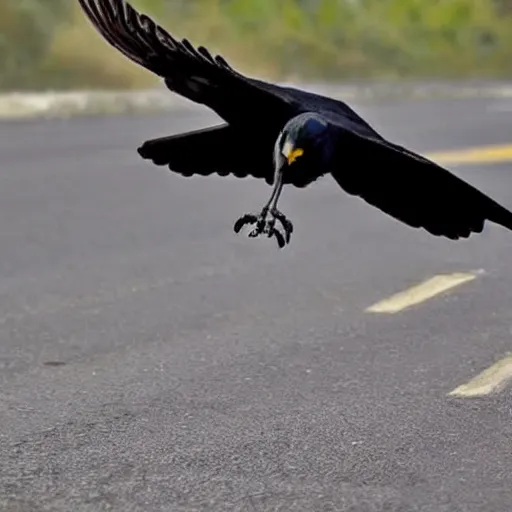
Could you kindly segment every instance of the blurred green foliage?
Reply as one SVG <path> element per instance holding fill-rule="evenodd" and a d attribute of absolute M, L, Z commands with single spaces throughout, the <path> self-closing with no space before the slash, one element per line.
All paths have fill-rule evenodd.
<path fill-rule="evenodd" d="M 360 78 L 406 78 L 507 77 L 512 74 L 512 0 L 131 0 L 136 7 L 151 14 L 177 37 L 186 37 L 196 44 L 205 44 L 215 53 L 221 53 L 234 65 L 243 71 L 276 79 L 305 78 L 343 81 Z M 2 0 L 0 7 L 0 87 L 4 88 L 139 87 L 152 83 L 153 78 L 107 45 L 90 26 L 75 0 Z"/>
<path fill-rule="evenodd" d="M 8 88 L 15 87 L 21 82 L 30 80 L 33 70 L 45 56 L 49 50 L 55 32 L 69 13 L 69 2 L 65 0 L 2 0 L 0 7 L 0 88 Z"/>

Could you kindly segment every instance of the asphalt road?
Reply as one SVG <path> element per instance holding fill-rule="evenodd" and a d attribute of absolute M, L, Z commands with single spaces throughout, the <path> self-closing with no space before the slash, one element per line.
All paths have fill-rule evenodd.
<path fill-rule="evenodd" d="M 134 149 L 146 138 L 214 123 L 214 116 L 181 112 L 171 116 L 3 123 L 0 132 L 0 511 L 182 511 L 509 512 L 512 501 L 512 396 L 510 388 L 479 398 L 451 397 L 446 394 L 505 356 L 512 347 L 512 233 L 494 225 L 467 241 L 451 242 L 404 226 L 339 189 L 329 177 L 306 190 L 285 190 L 280 206 L 296 225 L 291 245 L 281 252 L 273 241 L 234 235 L 231 225 L 243 212 L 257 210 L 268 197 L 269 187 L 254 180 L 183 178 L 141 160 Z M 512 120 L 507 100 L 433 101 L 355 106 L 386 136 L 421 152 L 511 142 Z M 434 275 L 482 270 L 474 280 L 395 314 L 371 314 L 365 308 Z M 512 208 L 512 163 L 451 167 L 457 173 Z"/>

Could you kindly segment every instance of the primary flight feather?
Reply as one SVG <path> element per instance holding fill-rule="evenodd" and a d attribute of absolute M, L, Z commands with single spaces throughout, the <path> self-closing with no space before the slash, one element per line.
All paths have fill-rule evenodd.
<path fill-rule="evenodd" d="M 236 233 L 246 224 L 256 224 L 250 236 L 262 234 L 276 237 L 280 247 L 289 242 L 294 226 L 276 207 L 284 184 L 305 187 L 329 172 L 346 193 L 358 196 L 389 215 L 414 228 L 423 228 L 434 235 L 456 240 L 482 231 L 486 219 L 512 230 L 512 213 L 486 195 L 437 164 L 384 138 L 344 102 L 294 88 L 281 86 L 245 76 L 235 70 L 219 55 L 214 56 L 202 45 L 196 48 L 186 39 L 179 41 L 163 28 L 124 0 L 77 0 L 97 31 L 114 47 L 134 62 L 162 78 L 171 91 L 210 108 L 224 120 L 223 124 L 200 130 L 146 141 L 138 150 L 141 156 L 184 176 L 217 174 L 221 176 L 232 175 L 239 177 L 251 176 L 262 179 L 273 186 L 271 197 L 258 215 L 246 214 L 235 223 Z M 277 220 L 283 225 L 284 235 L 275 226 Z"/>

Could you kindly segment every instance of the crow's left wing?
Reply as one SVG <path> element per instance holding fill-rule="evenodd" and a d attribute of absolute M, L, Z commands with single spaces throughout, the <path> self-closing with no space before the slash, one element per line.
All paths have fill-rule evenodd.
<path fill-rule="evenodd" d="M 437 164 L 400 146 L 387 141 L 363 137 L 347 129 L 340 123 L 337 127 L 333 127 L 337 132 L 333 149 L 333 167 L 331 173 L 340 186 L 348 193 L 360 197 L 373 206 L 412 227 L 423 228 L 435 236 L 442 236 L 452 239 L 467 238 L 472 233 L 482 232 L 486 219 L 512 230 L 512 213 L 482 192 Z"/>

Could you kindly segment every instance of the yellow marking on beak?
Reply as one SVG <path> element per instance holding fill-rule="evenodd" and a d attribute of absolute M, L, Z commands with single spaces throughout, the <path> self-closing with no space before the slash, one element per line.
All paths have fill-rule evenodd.
<path fill-rule="evenodd" d="M 295 163 L 296 159 L 303 155 L 304 151 L 304 150 L 300 148 L 297 148 L 290 151 L 287 157 L 288 163 L 290 166 L 294 161 Z"/>

